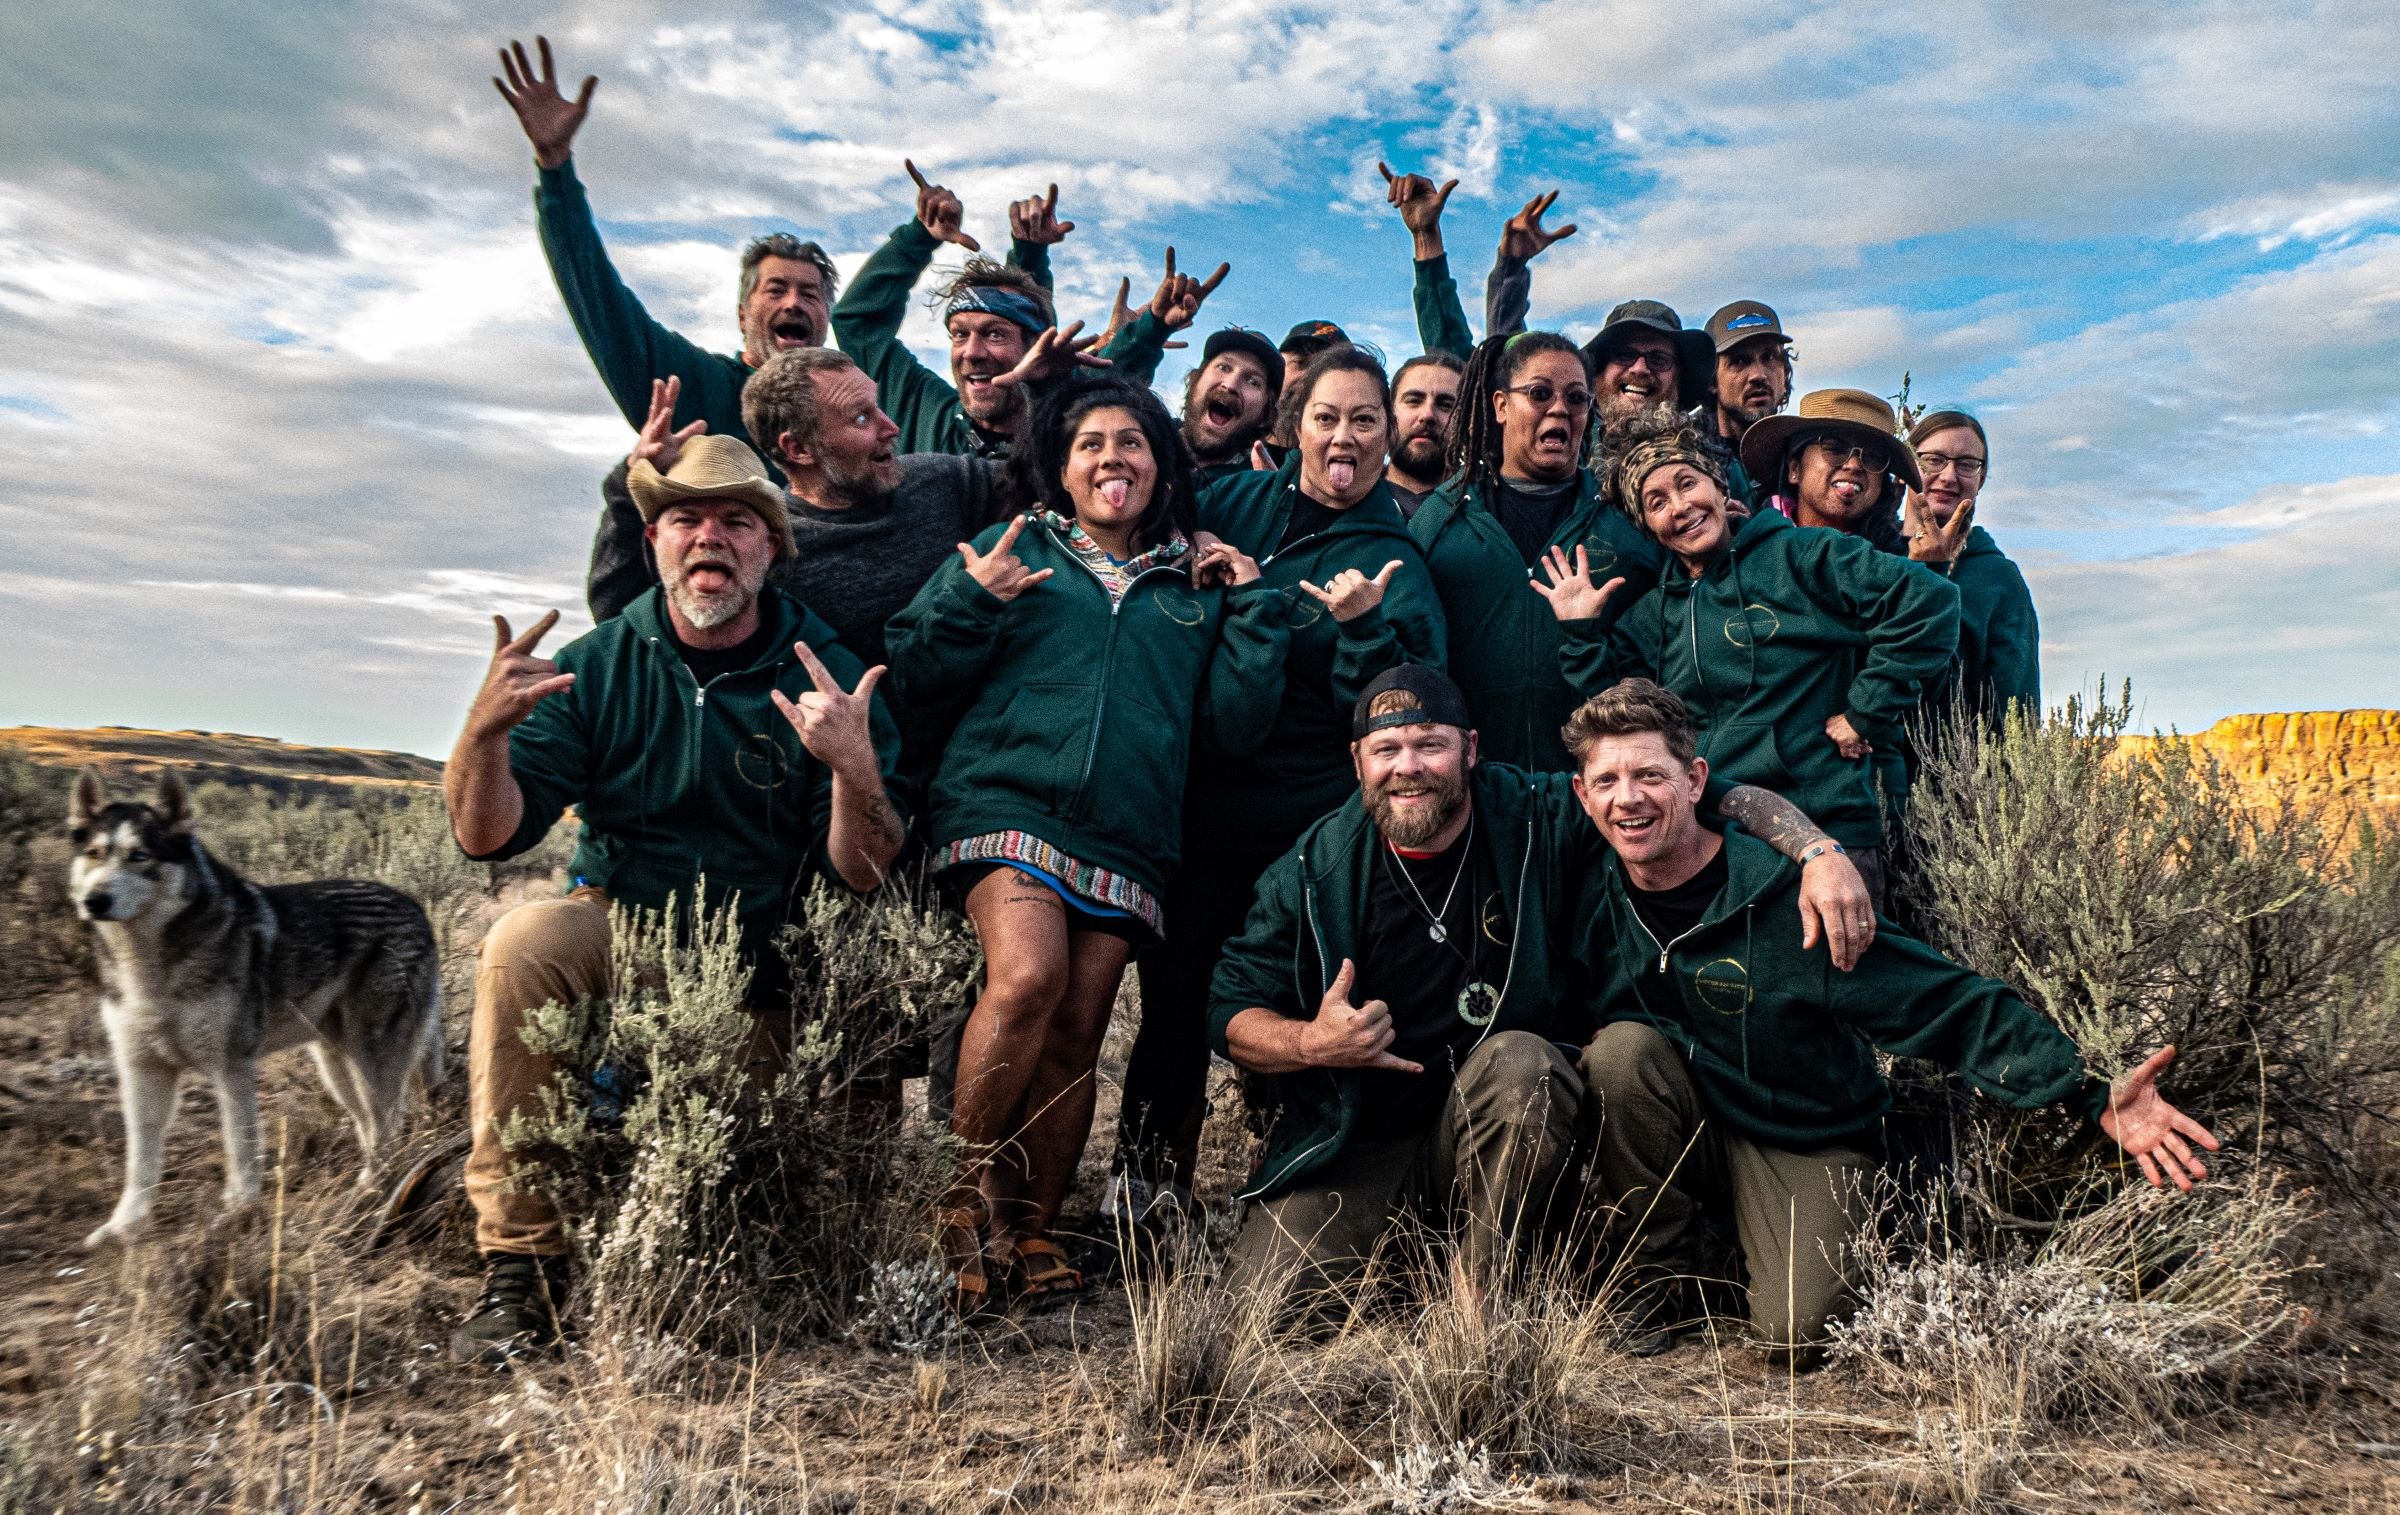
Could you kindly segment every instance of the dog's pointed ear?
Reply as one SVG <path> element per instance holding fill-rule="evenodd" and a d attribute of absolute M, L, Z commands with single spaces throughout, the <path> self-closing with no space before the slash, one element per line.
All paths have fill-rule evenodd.
<path fill-rule="evenodd" d="M 86 765 L 80 771 L 72 789 L 69 814 L 70 828 L 77 829 L 88 827 L 107 804 L 105 785 L 99 770 L 94 766 Z"/>
<path fill-rule="evenodd" d="M 188 792 L 178 769 L 168 766 L 161 769 L 154 806 L 172 833 L 183 834 L 191 831 L 192 817 Z"/>

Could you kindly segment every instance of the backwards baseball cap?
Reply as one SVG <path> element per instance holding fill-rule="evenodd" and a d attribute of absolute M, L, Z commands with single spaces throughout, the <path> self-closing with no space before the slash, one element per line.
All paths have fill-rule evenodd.
<path fill-rule="evenodd" d="M 1761 337 L 1769 337 L 1789 345 L 1790 339 L 1781 328 L 1778 314 L 1763 302 L 1743 300 L 1725 305 L 1709 318 L 1705 330 L 1720 355 L 1743 343 Z"/>
<path fill-rule="evenodd" d="M 1279 352 L 1307 357 L 1334 346 L 1347 344 L 1351 341 L 1341 327 L 1331 322 L 1313 320 L 1300 322 L 1290 330 L 1279 345 Z"/>
<path fill-rule="evenodd" d="M 1473 723 L 1459 687 L 1438 669 L 1422 664 L 1404 663 L 1391 668 L 1371 681 L 1353 708 L 1352 741 L 1361 740 L 1374 731 L 1412 724 L 1441 724 L 1472 730 Z M 1415 695 L 1419 708 L 1396 710 L 1377 715 L 1369 714 L 1379 696 L 1395 689 Z"/>

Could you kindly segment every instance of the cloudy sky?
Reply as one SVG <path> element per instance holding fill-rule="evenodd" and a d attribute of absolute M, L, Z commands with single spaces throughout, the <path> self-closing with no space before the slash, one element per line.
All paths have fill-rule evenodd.
<path fill-rule="evenodd" d="M 488 80 L 501 42 L 546 31 L 568 72 L 602 80 L 575 157 L 625 276 L 661 319 L 720 351 L 735 349 L 733 247 L 757 230 L 797 228 L 855 265 L 909 210 L 904 154 L 958 191 L 987 246 L 1005 241 L 1005 201 L 1055 179 L 1077 229 L 1058 259 L 1062 306 L 1100 321 L 1120 273 L 1153 283 L 1160 249 L 1235 269 L 1202 318 L 1272 328 L 1327 315 L 1396 357 L 1413 352 L 1407 236 L 1382 203 L 1376 159 L 1461 177 L 1449 237 L 1473 317 L 1500 220 L 1544 187 L 1582 231 L 1536 265 L 1535 322 L 1582 334 L 1618 298 L 1663 297 L 1695 321 L 1729 298 L 1767 298 L 1797 336 L 1803 388 L 1844 384 L 1974 407 L 1992 427 L 1997 465 L 1980 517 L 2026 567 L 2042 612 L 2051 693 L 2129 675 L 2148 721 L 2192 728 L 2232 711 L 2400 704 L 2400 10 L 2383 0 L 2261 5 L 1968 0 L 1946 5 L 1508 0 L 1083 0 L 515 4 L 49 0 L 0 9 L 0 445 L 11 462 L 0 485 L 0 722 L 195 727 L 440 753 L 488 654 L 487 614 L 577 608 L 599 477 L 630 442 L 563 316 L 533 236 L 530 153 Z"/>

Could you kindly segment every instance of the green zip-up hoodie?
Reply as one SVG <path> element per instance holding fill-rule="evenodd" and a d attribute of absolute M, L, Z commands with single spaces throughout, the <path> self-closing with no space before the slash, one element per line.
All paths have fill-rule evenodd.
<path fill-rule="evenodd" d="M 1279 470 L 1237 473 L 1201 492 L 1198 523 L 1259 562 L 1265 582 L 1287 596 L 1290 637 L 1281 705 L 1268 736 L 1251 759 L 1236 764 L 1197 759 L 1186 804 L 1186 830 L 1192 846 L 1248 847 L 1285 844 L 1357 789 L 1348 751 L 1353 706 L 1373 677 L 1404 661 L 1442 668 L 1446 653 L 1441 607 L 1416 547 L 1383 482 L 1325 529 L 1277 550 L 1300 492 L 1300 459 L 1296 453 Z M 1393 560 L 1401 562 L 1379 607 L 1341 623 L 1297 585 L 1303 580 L 1321 587 L 1350 567 L 1372 577 Z"/>
<path fill-rule="evenodd" d="M 490 859 L 512 858 L 536 845 L 571 804 L 583 822 L 570 873 L 621 902 L 657 910 L 674 894 L 687 905 L 703 876 L 712 902 L 738 890 L 744 951 L 760 962 L 812 875 L 835 876 L 825 854 L 831 819 L 832 778 L 769 699 L 771 689 L 795 698 L 816 686 L 791 649 L 804 640 L 845 688 L 853 688 L 865 670 L 822 620 L 771 586 L 760 595 L 761 614 L 774 629 L 758 662 L 699 686 L 671 642 L 658 587 L 557 653 L 558 669 L 576 676 L 572 687 L 545 698 L 509 736 L 509 763 L 524 798 L 517 832 Z M 872 728 L 887 793 L 892 793 L 900 739 L 879 691 L 872 703 Z"/>
<path fill-rule="evenodd" d="M 1026 525 L 1013 550 L 1029 570 L 1053 569 L 1052 577 L 1004 603 L 976 582 L 953 557 L 890 623 L 888 647 L 897 697 L 915 717 L 956 717 L 927 802 L 930 846 L 1012 829 L 1030 833 L 1082 862 L 1117 872 L 1156 895 L 1178 863 L 1184 788 L 1195 735 L 1212 750 L 1245 757 L 1266 737 L 1282 697 L 1289 596 L 1260 581 L 1230 589 L 1194 587 L 1184 560 L 1143 571 L 1116 605 L 1085 563 L 1037 518 Z M 1006 528 L 996 525 L 978 535 L 977 549 L 988 553 Z"/>
<path fill-rule="evenodd" d="M 2032 597 L 2021 571 L 1981 526 L 1972 527 L 1959 557 L 1948 566 L 1948 576 L 1960 594 L 1960 627 L 1956 656 L 1943 695 L 1946 704 L 1950 686 L 1962 690 L 1968 707 L 1996 720 L 2010 702 L 2023 703 L 2033 714 L 2041 710 L 2041 679 L 2038 619 Z"/>
<path fill-rule="evenodd" d="M 1565 771 L 1570 765 L 1559 731 L 1581 699 L 1560 669 L 1561 628 L 1546 600 L 1531 588 L 1532 573 L 1485 501 L 1484 485 L 1455 479 L 1427 498 L 1408 525 L 1423 552 L 1445 614 L 1451 678 L 1460 686 L 1475 722 L 1481 758 L 1541 771 Z M 1586 548 L 1595 582 L 1622 575 L 1627 583 L 1612 597 L 1602 625 L 1658 582 L 1663 556 L 1657 546 L 1621 512 L 1603 503 L 1595 480 L 1588 470 L 1578 472 L 1578 497 L 1551 540 L 1557 546 Z"/>
<path fill-rule="evenodd" d="M 895 447 L 900 453 L 931 452 L 1004 457 L 1011 439 L 984 433 L 969 420 L 949 379 L 923 365 L 899 338 L 912 290 L 943 243 L 913 217 L 899 226 L 859 270 L 830 315 L 836 344 L 878 385 L 878 404 L 901 430 Z M 1051 284 L 1047 245 L 1015 243 L 1008 261 L 1036 278 L 1046 290 Z"/>
<path fill-rule="evenodd" d="M 683 381 L 673 424 L 704 420 L 710 433 L 750 442 L 741 416 L 741 391 L 753 369 L 739 357 L 709 352 L 655 320 L 619 277 L 606 253 L 585 190 L 569 160 L 556 168 L 539 168 L 534 195 L 541 244 L 573 324 L 611 397 L 630 425 L 638 429 L 648 417 L 651 382 L 677 376 Z M 765 459 L 772 477 L 783 479 L 771 458 Z"/>
<path fill-rule="evenodd" d="M 1262 1007 L 1295 1019 L 1311 1019 L 1344 959 L 1356 961 L 1379 837 L 1355 790 L 1348 802 L 1316 823 L 1263 875 L 1243 933 L 1228 945 L 1212 979 L 1208 1030 L 1213 1051 L 1230 1058 L 1226 1029 L 1243 1010 Z M 1511 936 L 1499 1007 L 1483 1034 L 1519 1028 L 1580 1045 L 1592 1032 L 1581 975 L 1547 924 L 1595 862 L 1597 839 L 1563 779 L 1482 762 L 1468 777 L 1482 845 L 1500 883 Z M 1278 1076 L 1281 1112 L 1243 1198 L 1260 1200 L 1282 1192 L 1332 1161 L 1349 1140 L 1360 1115 L 1360 1081 L 1352 1070 L 1316 1069 Z"/>
<path fill-rule="evenodd" d="M 1875 940 L 1851 973 L 1836 970 L 1825 942 L 1804 950 L 1793 927 L 1802 870 L 1761 841 L 1727 826 L 1728 884 L 1696 928 L 1662 945 L 1633 910 L 1622 863 L 1611 853 L 1600 867 L 1600 900 L 1585 917 L 1578 958 L 1595 986 L 1600 1021 L 1645 1021 L 1666 1036 L 1688 1063 L 1712 1118 L 1762 1145 L 1798 1152 L 1836 1145 L 1875 1148 L 1891 1099 L 1875 1052 L 1927 1059 L 1960 1072 L 1973 1087 L 2017 1109 L 2059 1105 L 2095 1121 L 2106 1106 L 2109 1085 L 2088 1071 L 2073 1041 L 2000 982 L 1973 974 L 1879 918 Z"/>
<path fill-rule="evenodd" d="M 1560 657 L 1566 678 L 1586 698 L 1631 675 L 1651 678 L 1684 699 L 1700 735 L 1700 752 L 1719 778 L 1766 788 L 1793 802 L 1846 847 L 1880 846 L 1882 832 L 1871 763 L 1844 759 L 1823 728 L 1829 718 L 1844 713 L 1861 736 L 1879 748 L 1899 742 L 1905 721 L 1947 665 L 1957 637 L 1958 594 L 1940 579 L 1843 532 L 1796 526 L 1776 511 L 1751 516 L 1697 580 L 1677 566 L 1611 624 L 1601 617 L 1564 623 Z"/>

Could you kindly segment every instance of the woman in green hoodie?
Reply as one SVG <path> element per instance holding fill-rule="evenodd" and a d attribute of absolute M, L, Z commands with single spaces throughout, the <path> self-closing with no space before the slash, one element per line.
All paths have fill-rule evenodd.
<path fill-rule="evenodd" d="M 1521 332 L 1480 343 L 1467 367 L 1445 451 L 1452 478 L 1426 500 L 1409 522 L 1440 596 L 1449 635 L 1451 676 L 1464 692 L 1478 734 L 1482 758 L 1540 771 L 1563 771 L 1569 764 L 1558 734 L 1578 700 L 1558 671 L 1560 629 L 1526 587 L 1550 549 L 1573 548 L 1604 575 L 1627 579 L 1626 604 L 1657 580 L 1661 555 L 1639 528 L 1608 507 L 1587 462 L 1592 441 L 1593 383 L 1582 349 L 1556 333 Z"/>
<path fill-rule="evenodd" d="M 1797 526 L 1776 510 L 1733 519 L 1721 454 L 1701 440 L 1687 417 L 1662 415 L 1629 433 L 1614 483 L 1619 498 L 1676 566 L 1612 623 L 1602 613 L 1621 584 L 1600 581 L 1587 560 L 1554 548 L 1541 591 L 1562 624 L 1561 663 L 1567 679 L 1587 698 L 1630 676 L 1650 677 L 1682 698 L 1692 713 L 1711 771 L 1728 780 L 1768 788 L 1799 806 L 1851 854 L 1882 907 L 1881 818 L 1869 756 L 1878 744 L 1895 743 L 1923 693 L 1946 669 L 1957 637 L 1958 593 L 1951 585 L 1854 535 Z"/>
<path fill-rule="evenodd" d="M 1193 499 L 1189 458 L 1165 409 L 1146 388 L 1111 378 L 1049 396 L 1011 464 L 1012 485 L 1028 512 L 966 544 L 889 626 L 892 679 L 915 714 L 953 722 L 928 801 L 930 867 L 961 894 L 986 956 L 986 981 L 962 1038 L 952 1121 L 965 1165 L 936 1217 L 962 1310 L 977 1311 L 991 1299 L 990 1268 L 1008 1272 L 1027 1296 L 1080 1289 L 1082 1278 L 1049 1235 L 1090 1129 L 1098 1048 L 1129 954 L 1164 929 L 1160 897 L 1176 862 L 1186 765 L 1195 740 L 1240 757 L 1267 734 L 1281 698 L 1289 600 L 1263 582 L 1256 561 L 1224 542 L 1196 551 L 1187 534 Z"/>
<path fill-rule="evenodd" d="M 1969 715 L 1997 721 L 2012 704 L 2037 717 L 2041 709 L 2038 617 L 2024 576 L 1974 517 L 1980 490 L 1988 475 L 1988 440 L 1980 422 L 1964 411 L 1940 410 L 1921 416 L 1909 433 L 1925 487 L 1907 498 L 1903 525 L 1910 558 L 1948 577 L 1962 597 L 1960 635 L 1952 669 L 1925 716 L 1946 718 L 1954 701 Z"/>
<path fill-rule="evenodd" d="M 1203 488 L 1198 509 L 1202 541 L 1222 540 L 1259 563 L 1269 587 L 1288 593 L 1290 638 L 1281 707 L 1256 757 L 1237 764 L 1196 760 L 1185 805 L 1183 862 L 1166 899 L 1171 925 L 1163 947 L 1140 962 L 1143 1015 L 1126 1071 L 1108 1213 L 1131 1223 L 1164 1222 L 1189 1207 L 1208 1065 L 1205 1017 L 1210 976 L 1226 942 L 1241 930 L 1260 876 L 1313 823 L 1356 792 L 1349 743 L 1351 708 L 1376 675 L 1405 661 L 1442 668 L 1446 651 L 1440 602 L 1383 475 L 1391 429 L 1390 384 L 1374 356 L 1345 344 L 1319 353 L 1284 392 L 1277 430 L 1297 440 L 1282 468 L 1239 473 Z"/>

